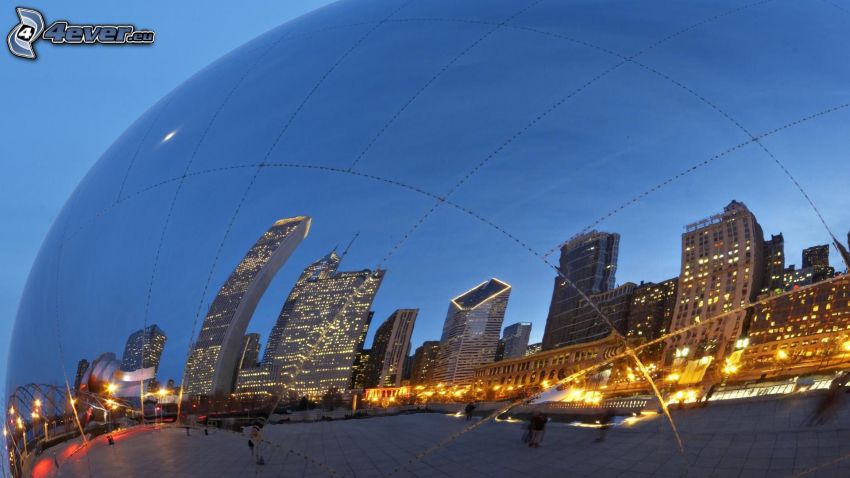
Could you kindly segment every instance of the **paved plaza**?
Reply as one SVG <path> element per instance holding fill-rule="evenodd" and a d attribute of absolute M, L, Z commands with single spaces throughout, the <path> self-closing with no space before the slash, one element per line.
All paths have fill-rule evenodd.
<path fill-rule="evenodd" d="M 332 476 L 369 477 L 389 476 L 436 477 L 586 476 L 599 477 L 713 477 L 850 476 L 850 395 L 843 394 L 834 413 L 821 425 L 807 424 L 824 395 L 820 393 L 805 396 L 740 403 L 719 403 L 703 408 L 673 411 L 686 451 L 680 454 L 670 427 L 663 416 L 652 416 L 613 428 L 603 443 L 595 442 L 599 430 L 562 423 L 549 423 L 542 447 L 533 450 L 520 442 L 524 423 L 512 420 L 487 423 L 408 467 L 410 458 L 470 424 L 465 419 L 450 415 L 425 413 L 375 418 L 266 426 L 263 433 L 265 466 L 256 465 L 250 455 L 245 436 L 216 429 L 206 436 L 197 429 L 188 437 L 183 429 L 133 429 L 110 447 L 101 436 L 90 449 L 71 455 L 63 452 L 59 470 L 45 459 L 35 467 L 37 477 L 171 476 L 176 477 L 309 477 Z"/>

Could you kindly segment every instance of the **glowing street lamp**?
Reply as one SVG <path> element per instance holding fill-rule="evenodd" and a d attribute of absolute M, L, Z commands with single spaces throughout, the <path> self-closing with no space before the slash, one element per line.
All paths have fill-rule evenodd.
<path fill-rule="evenodd" d="M 113 394 L 117 389 L 117 385 L 113 383 L 109 383 L 106 388 L 107 393 L 109 394 Z"/>

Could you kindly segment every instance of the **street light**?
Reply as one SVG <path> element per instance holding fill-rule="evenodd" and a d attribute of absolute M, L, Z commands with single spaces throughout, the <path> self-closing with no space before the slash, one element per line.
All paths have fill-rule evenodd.
<path fill-rule="evenodd" d="M 107 393 L 109 394 L 113 394 L 117 389 L 117 385 L 113 383 L 109 383 L 106 388 Z"/>

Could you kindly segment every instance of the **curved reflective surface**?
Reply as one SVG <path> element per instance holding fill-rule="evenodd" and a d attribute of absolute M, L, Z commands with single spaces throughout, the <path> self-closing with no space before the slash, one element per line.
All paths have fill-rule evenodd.
<path fill-rule="evenodd" d="M 751 138 L 770 133 L 762 142 L 801 179 L 832 224 L 848 224 L 847 202 L 828 193 L 844 185 L 829 172 L 850 142 L 837 126 L 850 120 L 845 109 L 777 133 L 775 129 L 846 102 L 850 65 L 830 59 L 847 52 L 846 29 L 850 21 L 825 3 L 812 10 L 791 2 L 713 2 L 700 5 L 603 5 L 596 2 L 508 1 L 394 1 L 339 2 L 268 32 L 207 67 L 150 108 L 103 155 L 72 195 L 46 238 L 27 283 L 16 322 L 8 368 L 7 395 L 30 384 L 109 386 L 117 371 L 155 370 L 127 380 L 185 383 L 187 366 L 218 294 L 230 284 L 255 294 L 253 305 L 241 295 L 226 307 L 251 321 L 221 340 L 233 364 L 244 333 L 259 332 L 260 357 L 293 288 L 307 267 L 334 251 L 341 255 L 355 235 L 338 271 L 370 271 L 338 287 L 375 287 L 348 325 L 363 328 L 369 309 L 380 322 L 398 308 L 420 308 L 412 343 L 440 339 L 447 302 L 492 276 L 513 286 L 505 323 L 532 320 L 539 342 L 548 310 L 554 271 L 530 251 L 540 254 L 604 217 L 595 227 L 621 233 L 618 281 L 661 281 L 678 274 L 681 226 L 722 209 L 733 197 L 745 201 L 767 230 L 781 230 L 799 246 L 826 239 L 821 224 L 772 160 Z M 309 217 L 309 231 L 296 241 L 280 239 L 256 260 L 273 262 L 278 247 L 289 249 L 271 271 L 261 262 L 248 278 L 234 279 L 251 251 L 279 219 Z M 228 372 L 197 386 L 212 395 L 238 386 Z M 133 346 L 157 357 L 117 366 Z M 166 338 L 145 337 L 132 346 L 131 335 L 156 324 Z M 219 361 L 219 352 L 196 352 L 197 360 Z M 641 199 L 609 217 L 604 215 L 635 196 Z M 746 34 L 755 25 L 766 25 L 757 36 Z M 696 163 L 695 173 L 675 177 Z"/>

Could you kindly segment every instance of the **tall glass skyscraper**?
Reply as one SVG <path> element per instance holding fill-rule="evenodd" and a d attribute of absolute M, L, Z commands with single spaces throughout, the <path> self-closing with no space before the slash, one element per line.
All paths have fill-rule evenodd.
<path fill-rule="evenodd" d="M 365 369 L 365 387 L 392 387 L 401 385 L 404 364 L 409 353 L 411 336 L 419 309 L 397 309 L 378 329 L 373 340 L 370 357 Z"/>
<path fill-rule="evenodd" d="M 237 394 L 244 396 L 280 395 L 285 393 L 317 399 L 331 389 L 347 390 L 350 384 L 352 365 L 365 337 L 371 318 L 370 308 L 385 273 L 381 270 L 374 271 L 337 272 L 341 259 L 334 251 L 305 269 L 290 293 L 270 334 L 270 338 L 260 367 L 243 371 L 237 382 Z"/>
<path fill-rule="evenodd" d="M 129 336 L 125 346 L 121 364 L 121 370 L 128 372 L 143 368 L 153 367 L 158 370 L 160 360 L 167 338 L 166 334 L 155 324 L 136 331 Z"/>
<path fill-rule="evenodd" d="M 309 217 L 300 216 L 277 221 L 256 242 L 236 267 L 218 293 L 211 305 L 197 339 L 194 344 L 185 368 L 183 385 L 184 393 L 190 395 L 225 395 L 231 392 L 241 356 L 243 342 L 247 326 L 259 301 L 273 277 L 295 249 L 308 234 L 311 221 Z"/>
<path fill-rule="evenodd" d="M 510 359 L 524 356 L 527 349 L 531 330 L 532 324 L 528 322 L 521 322 L 510 325 L 503 330 L 502 339 L 504 343 L 504 350 L 502 355 L 502 359 Z"/>
<path fill-rule="evenodd" d="M 475 367 L 494 361 L 497 344 L 512 286 L 493 277 L 451 300 L 443 330 L 436 363 L 429 377 L 430 382 L 451 385 L 472 383 Z"/>
<path fill-rule="evenodd" d="M 543 349 L 546 350 L 599 337 L 588 333 L 592 322 L 601 321 L 601 317 L 576 314 L 583 299 L 581 293 L 589 296 L 606 292 L 614 288 L 620 236 L 614 233 L 591 231 L 572 238 L 561 247 L 560 264 L 559 270 L 567 280 L 559 276 L 555 277 L 555 284 L 543 338 Z"/>

